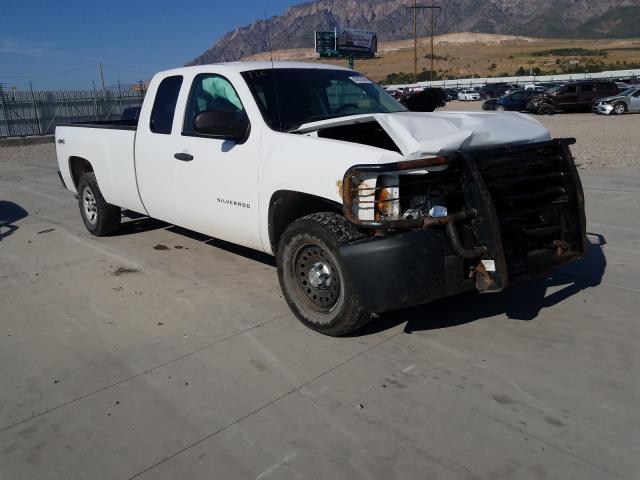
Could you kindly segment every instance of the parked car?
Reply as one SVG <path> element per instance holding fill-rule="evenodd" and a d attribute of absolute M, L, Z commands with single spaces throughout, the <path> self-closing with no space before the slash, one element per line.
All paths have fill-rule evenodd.
<path fill-rule="evenodd" d="M 493 83 L 491 84 L 486 84 L 480 88 L 478 92 L 482 99 L 486 99 L 497 98 L 503 95 L 510 86 L 509 84 L 501 83 Z"/>
<path fill-rule="evenodd" d="M 527 104 L 532 97 L 536 95 L 536 92 L 532 89 L 527 90 L 518 90 L 508 94 L 506 94 L 499 98 L 487 100 L 483 103 L 483 110 L 508 111 L 521 111 L 526 110 Z"/>
<path fill-rule="evenodd" d="M 458 93 L 458 100 L 463 101 L 473 101 L 480 100 L 480 96 L 476 91 L 467 89 L 463 90 Z"/>
<path fill-rule="evenodd" d="M 458 98 L 458 90 L 454 89 L 445 89 L 446 97 L 446 101 L 449 101 L 454 100 Z"/>
<path fill-rule="evenodd" d="M 583 192 L 569 147 L 571 140 L 553 138 L 539 121 L 523 114 L 443 113 L 410 112 L 369 79 L 349 69 L 314 63 L 238 62 L 180 68 L 156 74 L 150 83 L 138 121 L 99 122 L 57 127 L 55 135 L 59 173 L 64 186 L 77 196 L 81 218 L 90 234 L 101 236 L 117 233 L 123 208 L 276 256 L 277 272 L 285 301 L 302 324 L 325 335 L 344 335 L 366 324 L 377 313 L 468 291 L 499 292 L 516 280 L 536 276 L 583 255 L 586 243 Z"/>
<path fill-rule="evenodd" d="M 543 114 L 552 114 L 560 110 L 567 111 L 590 111 L 595 100 L 599 98 L 615 95 L 619 92 L 615 83 L 610 81 L 586 80 L 588 81 L 578 81 L 565 84 L 548 91 L 543 94 L 532 97 L 527 105 L 527 109 L 533 112 Z"/>
<path fill-rule="evenodd" d="M 438 87 L 428 87 L 423 90 L 404 97 L 401 102 L 411 111 L 428 112 L 432 112 L 437 108 L 446 105 L 446 95 L 443 89 Z"/>
<path fill-rule="evenodd" d="M 608 115 L 619 115 L 628 112 L 640 112 L 640 85 L 634 85 L 614 96 L 601 98 L 595 102 L 592 110 L 596 113 Z"/>
<path fill-rule="evenodd" d="M 141 107 L 130 107 L 123 109 L 123 110 L 121 114 L 120 120 L 127 121 L 137 121 L 140 113 Z"/>

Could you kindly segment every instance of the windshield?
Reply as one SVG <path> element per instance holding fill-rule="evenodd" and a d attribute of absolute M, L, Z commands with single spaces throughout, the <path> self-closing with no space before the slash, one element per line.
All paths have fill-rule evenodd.
<path fill-rule="evenodd" d="M 243 76 L 249 87 L 260 109 L 264 119 L 270 128 L 279 131 L 292 131 L 306 123 L 331 118 L 363 114 L 399 112 L 408 110 L 384 90 L 375 83 L 353 71 L 325 69 L 265 69 L 243 72 Z"/>
<path fill-rule="evenodd" d="M 562 85 L 559 85 L 549 89 L 546 93 L 547 93 L 551 94 L 556 92 L 560 89 Z"/>
<path fill-rule="evenodd" d="M 620 96 L 627 96 L 632 94 L 638 89 L 636 88 L 628 88 L 618 94 Z"/>

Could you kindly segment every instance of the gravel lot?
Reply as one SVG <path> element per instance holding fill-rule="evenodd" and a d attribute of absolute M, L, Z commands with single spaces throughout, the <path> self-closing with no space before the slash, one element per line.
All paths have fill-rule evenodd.
<path fill-rule="evenodd" d="M 640 114 L 630 114 L 619 116 L 603 116 L 590 113 L 563 113 L 550 116 L 533 115 L 546 126 L 554 137 L 574 137 L 577 141 L 576 145 L 570 147 L 580 168 L 636 166 L 640 165 Z M 452 101 L 442 111 L 481 111 L 482 102 L 468 102 Z"/>
<path fill-rule="evenodd" d="M 640 114 L 629 114 L 621 116 L 602 116 L 589 113 L 576 113 L 572 114 L 558 114 L 551 116 L 534 116 L 548 128 L 554 137 L 576 137 L 577 143 L 571 148 L 580 168 L 640 166 Z M 49 144 L 14 147 L 0 147 L 0 161 L 35 158 L 55 160 L 55 148 L 53 143 Z M 466 102 L 452 101 L 442 111 L 481 111 L 481 102 Z"/>

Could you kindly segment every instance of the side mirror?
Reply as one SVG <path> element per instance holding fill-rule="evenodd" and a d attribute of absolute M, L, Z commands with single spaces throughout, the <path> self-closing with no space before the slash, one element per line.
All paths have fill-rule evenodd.
<path fill-rule="evenodd" d="M 223 110 L 205 110 L 198 114 L 193 123 L 193 130 L 197 133 L 214 138 L 226 140 L 231 140 L 237 143 L 244 143 L 248 136 L 250 128 L 250 124 L 246 115 L 240 116 L 231 112 Z"/>

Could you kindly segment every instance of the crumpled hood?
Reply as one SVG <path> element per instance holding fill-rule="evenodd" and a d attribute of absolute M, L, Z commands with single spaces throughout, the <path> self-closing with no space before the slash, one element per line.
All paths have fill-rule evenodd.
<path fill-rule="evenodd" d="M 310 123 L 301 126 L 297 131 L 301 133 L 317 131 L 342 125 L 377 121 L 396 144 L 404 157 L 409 160 L 461 150 L 489 146 L 524 144 L 550 140 L 551 136 L 546 128 L 533 118 L 527 115 L 515 112 L 494 113 L 490 112 L 397 112 L 345 117 Z"/>

